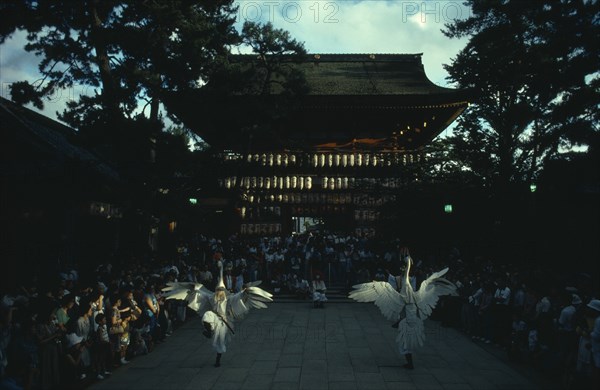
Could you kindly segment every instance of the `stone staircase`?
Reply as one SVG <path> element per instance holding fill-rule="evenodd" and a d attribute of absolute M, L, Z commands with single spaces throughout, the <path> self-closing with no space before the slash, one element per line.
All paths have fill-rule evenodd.
<path fill-rule="evenodd" d="M 344 303 L 355 302 L 348 298 L 348 291 L 341 285 L 336 285 L 334 284 L 327 288 L 326 295 L 329 303 Z M 276 302 L 305 302 L 308 304 L 312 304 L 312 296 L 310 295 L 304 299 L 304 298 L 296 294 L 290 292 L 283 289 L 281 291 L 275 292 L 270 288 L 266 289 L 274 295 L 273 299 Z"/>

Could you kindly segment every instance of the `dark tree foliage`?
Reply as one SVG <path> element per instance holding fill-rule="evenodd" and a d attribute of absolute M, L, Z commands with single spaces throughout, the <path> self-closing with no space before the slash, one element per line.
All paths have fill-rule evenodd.
<path fill-rule="evenodd" d="M 66 110 L 59 114 L 59 118 L 78 130 L 90 145 L 103 149 L 112 161 L 126 167 L 138 161 L 149 161 L 155 143 L 164 126 L 159 111 L 161 96 L 164 92 L 199 87 L 200 80 L 208 80 L 230 52 L 230 46 L 240 43 L 241 39 L 234 28 L 233 0 L 191 1 L 163 0 L 143 1 L 111 0 L 59 1 L 42 0 L 2 2 L 0 6 L 4 21 L 0 30 L 0 43 L 17 30 L 26 30 L 28 42 L 24 49 L 40 56 L 39 70 L 44 79 L 34 86 L 26 81 L 14 83 L 11 90 L 13 100 L 22 104 L 31 102 L 39 108 L 43 108 L 43 98 L 58 89 L 84 86 L 96 93 L 92 95 L 82 95 L 79 99 L 69 102 Z M 140 114 L 140 102 L 147 102 Z"/>
<path fill-rule="evenodd" d="M 42 0 L 38 1 L 10 1 L 0 4 L 4 22 L 0 30 L 0 43 L 17 30 L 27 30 L 28 43 L 24 48 L 40 56 L 39 70 L 44 80 L 33 85 L 26 81 L 14 83 L 11 90 L 13 100 L 21 104 L 31 103 L 43 109 L 44 98 L 58 89 L 83 86 L 96 92 L 92 95 L 83 95 L 71 102 L 59 118 L 78 130 L 90 145 L 101 148 L 114 161 L 126 167 L 140 161 L 149 161 L 157 143 L 165 139 L 158 134 L 165 129 L 160 112 L 161 106 L 177 125 L 181 123 L 169 111 L 169 106 L 161 105 L 166 93 L 205 90 L 207 95 L 241 93 L 256 85 L 256 75 L 262 75 L 261 87 L 264 92 L 278 82 L 288 95 L 301 91 L 302 77 L 276 60 L 282 54 L 304 54 L 302 45 L 291 38 L 287 32 L 275 29 L 269 24 L 262 26 L 247 22 L 241 33 L 234 29 L 235 16 L 233 0 L 198 0 L 194 1 L 162 0 L 145 1 L 129 0 L 105 0 L 59 1 Z M 243 44 L 250 46 L 263 60 L 253 77 L 230 63 L 232 48 Z"/>
<path fill-rule="evenodd" d="M 304 74 L 295 64 L 304 61 L 306 56 L 304 45 L 291 37 L 287 31 L 276 29 L 269 23 L 262 25 L 245 22 L 240 36 L 243 46 L 252 50 L 252 55 L 240 55 L 232 54 L 228 59 L 213 75 L 201 92 L 200 99 L 210 110 L 206 115 L 223 128 L 241 130 L 242 136 L 248 144 L 248 154 L 255 144 L 272 144 L 274 139 L 284 148 L 285 142 L 280 139 L 279 120 L 285 118 L 293 112 L 300 100 L 308 91 Z M 234 109 L 239 115 L 229 115 L 228 109 Z M 215 95 L 221 99 L 216 104 Z M 249 95 L 257 98 L 248 99 Z"/>
<path fill-rule="evenodd" d="M 472 89 L 478 97 L 474 104 L 458 119 L 458 125 L 448 143 L 449 153 L 457 160 L 456 168 L 477 183 L 491 187 L 500 192 L 507 190 L 512 184 L 535 180 L 548 160 L 557 158 L 560 149 L 589 144 L 591 136 L 598 131 L 598 110 L 600 103 L 600 61 L 598 41 L 600 17 L 598 0 L 527 1 L 507 0 L 492 0 L 482 1 L 468 0 L 465 5 L 472 7 L 472 17 L 446 25 L 444 34 L 452 38 L 470 36 L 469 42 L 446 69 L 449 73 L 449 79 L 459 87 Z"/>
<path fill-rule="evenodd" d="M 29 43 L 24 48 L 42 57 L 38 67 L 45 80 L 40 85 L 30 86 L 25 82 L 13 85 L 13 97 L 24 103 L 47 95 L 57 88 L 71 87 L 77 84 L 96 88 L 96 95 L 72 104 L 62 117 L 70 124 L 78 128 L 100 117 L 109 116 L 108 122 L 117 117 L 134 117 L 140 97 L 150 103 L 165 89 L 194 88 L 200 79 L 207 79 L 232 45 L 239 42 L 239 37 L 233 26 L 234 21 L 232 0 L 206 1 L 184 1 L 166 0 L 144 1 L 45 1 L 4 2 L 0 7 L 4 17 L 3 27 L 0 31 L 0 43 L 18 29 L 27 30 Z M 151 119 L 158 118 L 154 112 Z"/>

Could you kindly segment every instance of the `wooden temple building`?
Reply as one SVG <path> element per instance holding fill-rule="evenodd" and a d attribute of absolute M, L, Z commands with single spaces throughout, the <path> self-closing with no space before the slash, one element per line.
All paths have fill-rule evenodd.
<path fill-rule="evenodd" d="M 286 233 L 300 230 L 306 218 L 334 220 L 344 229 L 372 235 L 375 223 L 381 216 L 381 206 L 394 200 L 415 178 L 408 174 L 411 164 L 417 164 L 423 159 L 422 148 L 455 120 L 468 105 L 469 92 L 437 86 L 429 80 L 424 71 L 421 54 L 309 54 L 301 61 L 288 64 L 303 72 L 307 89 L 306 93 L 289 102 L 276 88 L 266 95 L 240 95 L 208 100 L 198 96 L 180 96 L 173 108 L 184 123 L 220 152 L 218 156 L 223 160 L 217 179 L 222 197 L 227 198 L 234 215 L 233 228 L 243 235 L 264 235 Z M 261 125 L 256 101 L 260 101 L 262 108 L 271 106 L 275 112 L 270 123 Z M 255 118 L 257 123 L 253 128 L 241 124 L 240 118 Z M 238 61 L 255 62 L 256 55 L 238 56 Z"/>

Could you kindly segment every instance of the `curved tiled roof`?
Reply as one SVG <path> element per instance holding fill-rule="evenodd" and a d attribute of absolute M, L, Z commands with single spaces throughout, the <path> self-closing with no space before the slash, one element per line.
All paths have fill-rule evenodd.
<path fill-rule="evenodd" d="M 309 95 L 417 95 L 450 94 L 458 91 L 454 89 L 441 87 L 436 85 L 427 78 L 422 62 L 422 53 L 416 54 L 308 54 L 298 62 L 298 57 L 288 56 L 282 57 L 281 61 L 288 62 L 303 71 L 309 90 Z M 231 57 L 232 62 L 255 61 L 259 58 L 255 55 L 237 55 Z M 279 90 L 275 89 L 271 92 L 277 94 Z"/>
<path fill-rule="evenodd" d="M 78 161 L 88 164 L 97 172 L 108 178 L 118 180 L 119 176 L 117 172 L 97 155 L 74 142 L 77 134 L 75 130 L 23 106 L 18 105 L 9 100 L 0 97 L 0 121 L 3 137 L 17 140 L 30 146 L 39 156 L 43 154 L 50 157 L 40 162 L 40 167 L 34 169 L 30 172 L 40 169 L 52 169 L 52 163 L 59 165 L 67 161 Z M 32 161 L 22 161 L 24 169 L 26 164 L 32 165 Z M 11 165 L 11 169 L 15 170 L 15 165 Z"/>

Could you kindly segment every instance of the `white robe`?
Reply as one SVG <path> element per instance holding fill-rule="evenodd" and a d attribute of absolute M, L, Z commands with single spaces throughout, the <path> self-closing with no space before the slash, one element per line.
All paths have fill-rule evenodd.
<path fill-rule="evenodd" d="M 312 284 L 313 286 L 313 301 L 326 302 L 327 298 L 325 294 L 326 288 L 325 284 L 323 280 L 313 280 Z"/>
<path fill-rule="evenodd" d="M 217 353 L 222 353 L 226 352 L 227 343 L 229 342 L 231 334 L 230 330 L 224 322 L 223 318 L 233 330 L 233 321 L 225 315 L 227 306 L 227 301 L 226 299 L 221 302 L 213 302 L 213 309 L 206 312 L 203 316 L 202 321 L 210 324 L 212 331 L 213 329 L 212 341 L 212 345 Z"/>

